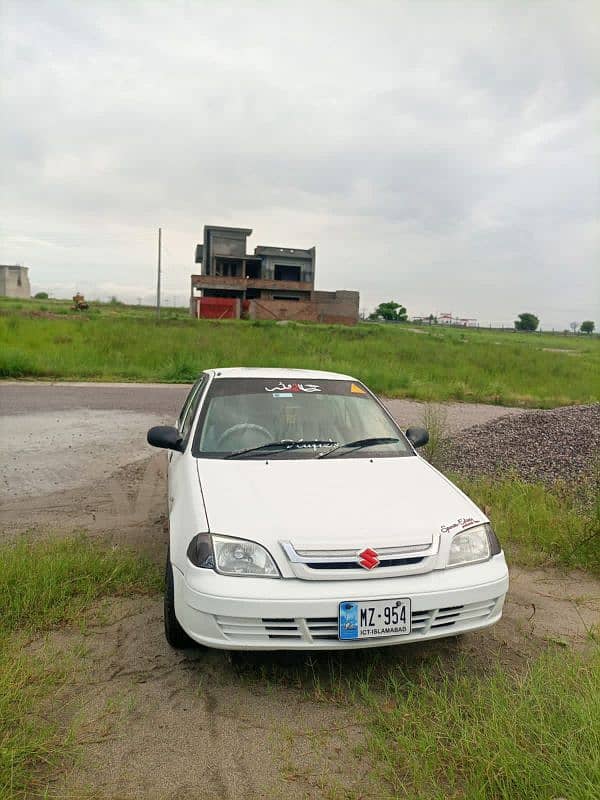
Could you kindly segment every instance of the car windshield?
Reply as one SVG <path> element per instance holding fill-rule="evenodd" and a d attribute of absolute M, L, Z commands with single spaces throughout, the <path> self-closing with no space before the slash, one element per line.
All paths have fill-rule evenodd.
<path fill-rule="evenodd" d="M 297 382 L 289 379 L 241 378 L 216 378 L 211 384 L 201 410 L 192 452 L 196 457 L 254 459 L 295 459 L 316 458 L 331 453 L 331 458 L 395 457 L 415 455 L 402 433 L 363 385 L 357 381 L 316 379 Z"/>

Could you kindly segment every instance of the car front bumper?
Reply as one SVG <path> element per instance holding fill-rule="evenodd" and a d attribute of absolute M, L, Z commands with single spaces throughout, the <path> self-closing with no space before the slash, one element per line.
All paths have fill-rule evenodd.
<path fill-rule="evenodd" d="M 489 627 L 500 619 L 508 584 L 508 572 L 504 556 L 500 554 L 483 563 L 431 572 L 427 574 L 360 581 L 305 581 L 297 579 L 279 579 L 228 577 L 189 565 L 185 575 L 174 565 L 175 607 L 178 620 L 190 637 L 204 646 L 233 650 L 332 650 L 384 646 L 434 639 Z M 410 634 L 351 641 L 338 640 L 338 609 L 340 601 L 365 601 L 391 598 L 411 598 L 412 629 Z"/>

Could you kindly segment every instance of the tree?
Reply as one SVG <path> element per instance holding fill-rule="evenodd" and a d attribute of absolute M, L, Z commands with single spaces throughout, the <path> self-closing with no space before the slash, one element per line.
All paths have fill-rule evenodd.
<path fill-rule="evenodd" d="M 41 292 L 37 292 L 34 296 L 34 299 L 47 300 L 49 297 L 48 293 L 43 291 L 39 291 Z"/>
<path fill-rule="evenodd" d="M 580 329 L 582 333 L 592 334 L 595 328 L 595 323 L 591 320 L 586 320 L 581 323 Z"/>
<path fill-rule="evenodd" d="M 579 326 L 579 323 L 576 321 L 574 321 L 570 323 L 570 327 L 573 334 L 575 334 L 576 333 Z"/>
<path fill-rule="evenodd" d="M 539 318 L 535 314 L 528 312 L 518 314 L 519 318 L 514 324 L 516 330 L 527 331 L 534 331 L 538 328 L 539 322 Z"/>
<path fill-rule="evenodd" d="M 394 301 L 386 302 L 380 303 L 376 309 L 369 315 L 369 319 L 374 320 L 381 319 L 393 321 L 407 321 L 407 312 L 405 307 Z"/>

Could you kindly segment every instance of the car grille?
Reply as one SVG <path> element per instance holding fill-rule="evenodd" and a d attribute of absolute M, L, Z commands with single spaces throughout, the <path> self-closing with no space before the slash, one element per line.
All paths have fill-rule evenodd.
<path fill-rule="evenodd" d="M 298 620 L 289 618 L 279 618 L 275 619 L 265 618 L 254 619 L 217 616 L 216 621 L 218 626 L 225 638 L 238 642 L 258 642 L 270 639 L 303 639 L 298 624 Z"/>
<path fill-rule="evenodd" d="M 298 550 L 289 542 L 280 542 L 296 577 L 306 580 L 322 580 L 367 579 L 398 576 L 406 574 L 417 574 L 429 571 L 435 567 L 437 551 L 433 544 L 433 536 L 430 541 L 423 541 L 419 543 L 376 548 L 378 562 L 375 569 L 365 569 L 359 562 L 359 549 Z"/>
<path fill-rule="evenodd" d="M 362 566 L 356 562 L 338 562 L 334 561 L 326 562 L 310 562 L 305 562 L 306 566 L 312 569 L 354 569 L 363 570 Z M 421 557 L 405 558 L 389 559 L 380 562 L 378 569 L 390 567 L 411 565 L 421 563 L 425 557 Z"/>
<path fill-rule="evenodd" d="M 221 632 L 226 639 L 239 644 L 257 644 L 272 641 L 280 645 L 289 642 L 291 647 L 295 647 L 327 641 L 338 642 L 338 617 L 308 618 L 240 618 L 217 616 L 216 621 Z M 467 629 L 475 623 L 482 621 L 491 615 L 499 598 L 494 598 L 488 601 L 421 611 L 412 611 L 412 633 L 408 636 L 382 637 L 389 641 L 391 637 L 398 641 L 405 639 L 415 640 L 430 633 L 444 629 Z"/>

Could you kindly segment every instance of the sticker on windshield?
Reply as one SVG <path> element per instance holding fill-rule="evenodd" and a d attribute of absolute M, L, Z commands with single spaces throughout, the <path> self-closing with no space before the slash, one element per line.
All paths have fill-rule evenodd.
<path fill-rule="evenodd" d="M 321 392 L 322 390 L 319 386 L 312 384 L 291 383 L 287 384 L 281 381 L 277 386 L 271 387 L 264 386 L 265 391 L 270 392 L 275 392 L 279 393 L 286 392 L 297 393 L 301 392 L 308 393 Z"/>
<path fill-rule="evenodd" d="M 351 393 L 358 394 L 362 394 L 362 395 L 366 394 L 365 390 L 356 384 L 352 383 L 350 389 Z"/>

